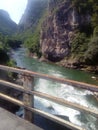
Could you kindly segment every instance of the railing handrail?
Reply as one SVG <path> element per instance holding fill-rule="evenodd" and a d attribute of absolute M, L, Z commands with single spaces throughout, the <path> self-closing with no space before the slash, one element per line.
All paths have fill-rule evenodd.
<path fill-rule="evenodd" d="M 9 87 L 20 91 L 24 93 L 30 94 L 30 95 L 34 96 L 34 95 L 48 100 L 58 103 L 64 106 L 68 106 L 74 109 L 79 110 L 82 112 L 84 111 L 85 112 L 89 114 L 91 114 L 97 117 L 98 117 L 98 111 L 97 111 L 93 109 L 91 109 L 87 107 L 74 103 L 71 102 L 61 98 L 56 97 L 51 95 L 51 96 L 48 94 L 40 92 L 35 91 L 25 90 L 22 86 L 14 84 L 15 83 L 11 83 L 3 80 L 0 80 L 0 84 L 4 85 Z"/>
<path fill-rule="evenodd" d="M 22 69 L 11 67 L 0 65 L 0 69 L 3 70 L 10 71 L 11 72 L 15 72 L 19 74 L 21 74 L 25 76 L 32 76 L 33 78 L 33 76 L 37 78 L 42 78 L 43 79 L 50 80 L 64 84 L 72 85 L 72 86 L 80 88 L 85 89 L 96 92 L 98 92 L 98 86 L 97 85 L 89 84 L 82 82 L 72 80 L 61 78 L 56 77 L 45 74 L 40 74 L 42 73 L 35 72 L 28 70 Z"/>
<path fill-rule="evenodd" d="M 12 97 L 7 96 L 1 93 L 0 92 L 0 97 L 7 100 L 11 102 L 20 105 L 18 106 L 23 106 L 25 108 L 25 112 L 31 116 L 31 113 L 28 112 L 28 110 L 39 114 L 47 118 L 57 122 L 63 125 L 68 127 L 69 128 L 76 130 L 84 130 L 84 129 L 69 122 L 59 118 L 37 109 L 33 108 L 32 107 L 32 100 L 34 100 L 34 95 L 45 99 L 50 100 L 54 102 L 58 103 L 64 106 L 70 107 L 74 109 L 79 110 L 83 112 L 84 110 L 87 113 L 91 114 L 97 117 L 98 117 L 98 111 L 82 106 L 78 104 L 73 103 L 57 97 L 51 96 L 47 94 L 39 92 L 34 91 L 34 88 L 33 89 L 30 87 L 34 87 L 33 84 L 32 85 L 33 81 L 34 80 L 30 80 L 36 77 L 38 78 L 42 78 L 48 80 L 52 80 L 56 82 L 62 83 L 64 84 L 73 85 L 80 88 L 87 89 L 89 90 L 98 92 L 98 86 L 94 85 L 92 85 L 75 81 L 72 80 L 59 78 L 44 74 L 41 74 L 36 72 L 32 72 L 27 70 L 16 68 L 0 65 L 0 69 L 3 70 L 9 71 L 11 72 L 15 72 L 19 74 L 21 74 L 25 77 L 24 78 L 28 77 L 27 78 L 23 86 L 17 85 L 13 83 L 8 82 L 3 80 L 0 80 L 0 84 L 1 84 L 8 87 L 13 88 L 20 91 L 24 93 L 24 98 L 23 102 L 12 98 Z M 26 114 L 27 118 L 29 117 Z M 29 101 L 30 103 L 27 102 Z M 28 86 L 29 84 L 29 88 Z"/>

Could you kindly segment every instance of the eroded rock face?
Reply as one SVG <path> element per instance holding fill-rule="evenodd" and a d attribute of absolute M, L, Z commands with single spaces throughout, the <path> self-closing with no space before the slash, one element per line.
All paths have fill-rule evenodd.
<path fill-rule="evenodd" d="M 25 31 L 26 33 L 27 30 L 31 30 L 33 32 L 35 29 L 37 25 L 39 20 L 42 15 L 43 10 L 47 7 L 47 2 L 48 4 L 47 0 L 28 0 L 27 6 L 25 11 L 19 23 L 18 31 L 21 32 Z"/>
<path fill-rule="evenodd" d="M 44 22 L 42 26 L 41 34 L 41 38 L 40 42 L 41 48 L 42 53 L 45 58 L 51 61 L 56 62 L 60 61 L 69 55 L 71 50 L 71 42 L 75 36 L 77 30 L 85 23 L 89 22 L 90 17 L 88 13 L 88 16 L 89 17 L 78 14 L 78 13 L 75 7 L 72 5 L 71 0 L 62 1 L 60 0 L 59 2 L 56 0 L 51 0 L 49 4 L 49 13 L 47 18 Z"/>

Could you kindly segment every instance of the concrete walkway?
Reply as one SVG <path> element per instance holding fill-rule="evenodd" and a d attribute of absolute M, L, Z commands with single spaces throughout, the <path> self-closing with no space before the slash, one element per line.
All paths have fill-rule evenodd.
<path fill-rule="evenodd" d="M 42 130 L 42 129 L 30 123 L 29 122 L 22 119 L 11 113 L 7 111 L 2 108 L 0 108 L 0 130 Z"/>

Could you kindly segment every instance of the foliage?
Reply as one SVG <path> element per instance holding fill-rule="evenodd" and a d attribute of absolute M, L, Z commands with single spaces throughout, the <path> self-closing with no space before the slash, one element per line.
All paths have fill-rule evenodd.
<path fill-rule="evenodd" d="M 5 11 L 0 9 L 0 33 L 1 33 L 5 35 L 13 35 L 11 34 L 15 33 L 16 29 L 17 31 L 17 27 L 16 23 L 13 22 L 10 18 L 9 14 Z"/>
<path fill-rule="evenodd" d="M 8 54 L 8 53 L 10 49 L 11 48 L 15 48 L 19 47 L 19 46 L 21 42 L 19 41 L 17 40 L 19 39 L 14 39 L 16 38 L 9 36 L 11 37 L 7 36 L 4 36 L 1 32 L 0 34 L 0 64 L 5 64 L 9 66 L 14 66 L 15 64 L 13 60 L 11 60 Z"/>
<path fill-rule="evenodd" d="M 98 1 L 96 0 L 85 0 L 87 1 L 83 0 L 73 0 L 72 2 L 73 4 L 76 8 L 79 14 L 86 15 L 84 14 L 88 14 L 92 17 L 90 19 L 92 20 L 90 22 L 87 26 L 87 24 L 82 27 L 81 28 L 80 32 L 82 29 L 82 33 L 84 30 L 86 33 L 87 34 L 91 34 L 96 26 L 98 25 Z"/>
<path fill-rule="evenodd" d="M 0 35 L 0 48 L 6 51 L 7 52 L 8 51 L 8 47 L 5 41 L 6 41 L 7 36 L 4 36 L 1 32 Z"/>
<path fill-rule="evenodd" d="M 34 32 L 33 33 L 31 37 L 29 36 L 30 37 L 26 39 L 24 43 L 24 45 L 28 48 L 31 53 L 35 53 L 40 57 L 41 56 L 40 47 L 40 34 L 41 26 L 46 16 L 46 12 L 44 12 L 41 18 L 40 18 L 38 23 L 36 27 Z"/>
<path fill-rule="evenodd" d="M 31 53 L 36 53 L 39 57 L 40 55 L 40 50 L 39 52 L 40 44 L 40 27 L 38 28 L 37 26 L 37 28 L 33 34 L 32 37 L 31 37 L 26 40 L 25 39 L 24 45 L 28 48 Z"/>
<path fill-rule="evenodd" d="M 11 48 L 15 49 L 16 48 L 20 47 L 20 46 L 22 43 L 20 40 L 10 36 L 5 36 L 2 34 L 0 34 L 0 48 L 1 48 L 7 51 Z"/>
<path fill-rule="evenodd" d="M 22 18 L 21 21 L 19 25 L 19 29 L 17 35 L 16 33 L 16 37 L 17 37 L 22 40 L 22 41 L 24 44 L 28 49 L 31 53 L 35 53 L 39 56 L 41 55 L 40 50 L 40 35 L 41 25 L 43 21 L 47 14 L 47 7 L 46 9 L 48 1 L 49 0 L 37 0 L 35 1 L 29 1 L 28 4 L 26 11 L 24 15 L 25 19 L 24 17 L 22 21 Z M 26 17 L 25 15 L 26 13 Z"/>
<path fill-rule="evenodd" d="M 82 13 L 83 14 L 87 13 L 88 10 L 90 14 L 91 13 L 93 9 L 93 0 L 85 0 L 87 1 L 83 0 L 82 1 L 80 0 L 73 0 L 72 2 L 73 4 L 77 9 L 80 14 Z"/>
<path fill-rule="evenodd" d="M 71 55 L 72 55 L 74 59 L 75 57 L 78 61 L 88 65 L 98 65 L 98 37 L 95 37 L 95 36 L 91 38 L 87 38 L 87 36 L 83 33 L 78 33 L 77 35 L 73 40 L 71 44 Z"/>
<path fill-rule="evenodd" d="M 21 47 L 19 46 L 23 43 L 22 42 L 16 39 L 14 39 L 8 38 L 7 40 L 6 38 L 5 44 L 9 47 L 15 49 L 19 47 Z"/>
<path fill-rule="evenodd" d="M 0 48 L 0 64 L 4 64 L 8 62 L 9 61 L 9 57 L 6 52 L 5 50 L 4 52 L 4 50 Z"/>
<path fill-rule="evenodd" d="M 78 33 L 74 39 L 73 40 L 71 44 L 71 49 L 72 53 L 76 53 L 77 54 L 82 53 L 86 52 L 84 51 L 87 50 L 88 42 L 88 40 L 85 33 Z"/>
<path fill-rule="evenodd" d="M 25 41 L 25 45 L 29 50 L 30 52 L 34 53 L 38 53 L 39 49 L 39 32 L 35 32 L 32 37 L 33 38 L 30 38 Z"/>
<path fill-rule="evenodd" d="M 88 49 L 85 54 L 85 60 L 86 64 L 90 64 L 93 65 L 98 64 L 98 37 L 94 37 L 88 45 Z"/>
<path fill-rule="evenodd" d="M 77 10 L 80 15 L 88 15 L 88 13 L 91 17 L 90 18 L 90 22 L 87 24 L 81 26 L 79 30 L 79 33 L 77 33 L 75 38 L 73 40 L 71 44 L 71 50 L 73 57 L 77 58 L 78 59 L 82 59 L 80 60 L 86 64 L 93 65 L 98 64 L 98 57 L 97 59 L 98 55 L 98 37 L 97 39 L 98 33 L 98 4 L 97 0 L 85 0 L 87 1 L 83 0 L 82 1 L 80 0 L 73 0 L 72 3 L 74 7 L 76 7 Z"/>
<path fill-rule="evenodd" d="M 98 26 L 98 1 L 94 1 L 96 2 L 93 2 L 93 6 L 92 19 L 91 18 L 92 22 L 92 26 L 94 27 Z"/>
<path fill-rule="evenodd" d="M 47 6 L 48 0 L 37 0 L 31 1 L 33 0 L 29 1 L 28 2 L 27 7 L 25 11 L 24 15 L 21 20 L 19 24 L 18 31 L 16 35 L 18 36 L 16 37 L 22 38 L 20 39 L 24 41 L 28 38 L 31 38 L 36 29 L 39 24 L 40 20 L 43 16 L 44 12 L 46 12 L 46 8 Z"/>
<path fill-rule="evenodd" d="M 11 59 L 6 63 L 6 64 L 11 67 L 15 67 L 16 65 L 15 61 Z"/>
<path fill-rule="evenodd" d="M 98 36 L 98 27 L 97 25 L 94 29 L 93 36 L 96 37 Z"/>

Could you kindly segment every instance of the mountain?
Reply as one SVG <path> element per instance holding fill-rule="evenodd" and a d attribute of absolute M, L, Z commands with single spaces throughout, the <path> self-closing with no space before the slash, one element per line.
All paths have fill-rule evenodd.
<path fill-rule="evenodd" d="M 28 0 L 27 6 L 25 11 L 19 23 L 18 32 L 19 33 L 25 35 L 24 37 L 29 37 L 27 36 L 28 34 L 28 33 L 32 35 L 32 34 L 35 30 L 37 26 L 39 23 L 41 16 L 42 18 L 43 13 L 47 6 L 47 1 L 49 0 Z"/>
<path fill-rule="evenodd" d="M 32 54 L 36 55 L 36 54 L 42 57 L 41 59 L 48 60 L 56 63 L 65 67 L 83 69 L 88 69 L 88 70 L 92 69 L 96 70 L 97 73 L 98 71 L 98 19 L 98 4 L 97 0 L 66 0 L 28 0 L 28 2 L 27 7 L 23 16 L 20 21 L 18 31 L 18 35 L 23 39 L 26 46 Z"/>
<path fill-rule="evenodd" d="M 32 27 L 32 31 L 34 27 L 35 27 L 39 20 L 42 15 L 43 11 L 47 4 L 47 0 L 28 0 L 27 8 L 26 9 L 23 16 L 22 17 L 20 21 L 19 26 L 22 26 L 22 30 L 24 30 L 31 29 Z"/>
<path fill-rule="evenodd" d="M 91 68 L 96 68 L 96 71 L 98 71 L 98 23 L 98 2 L 95 0 L 90 0 L 84 1 L 86 0 L 81 1 L 81 0 L 51 0 L 49 1 L 48 10 L 48 14 L 45 21 L 43 22 L 41 30 L 40 41 L 42 56 L 44 59 L 48 59 L 50 61 L 55 62 L 65 67 L 76 68 L 81 68 L 91 66 Z"/>
<path fill-rule="evenodd" d="M 47 11 L 48 1 L 49 0 L 28 0 L 27 6 L 25 11 L 19 23 L 17 37 L 21 39 L 24 43 L 24 45 L 28 48 L 30 53 L 34 53 L 35 55 L 37 52 L 37 55 L 40 55 L 40 50 L 39 46 L 40 48 L 39 42 L 40 44 L 39 40 L 40 42 L 40 35 L 41 25 L 45 17 Z"/>
<path fill-rule="evenodd" d="M 5 35 L 10 35 L 16 32 L 17 28 L 17 24 L 11 20 L 10 16 L 9 16 L 8 12 L 4 11 L 5 10 L 0 9 L 0 33 L 4 34 Z"/>

